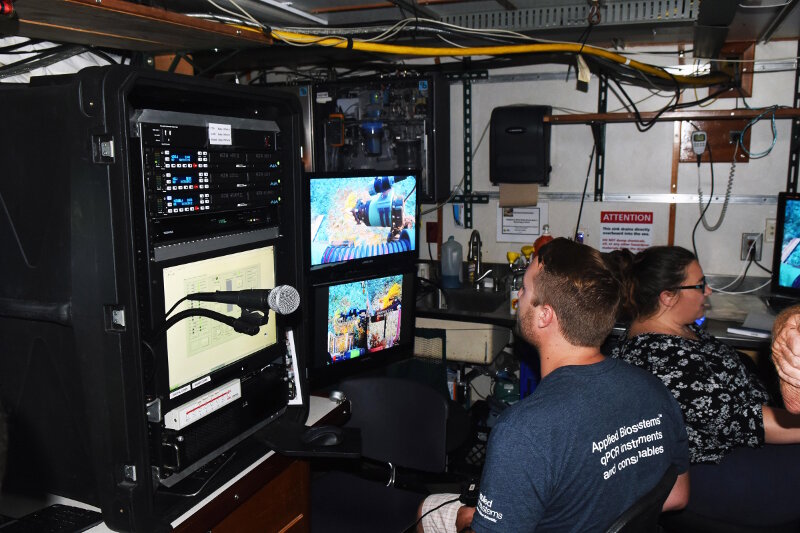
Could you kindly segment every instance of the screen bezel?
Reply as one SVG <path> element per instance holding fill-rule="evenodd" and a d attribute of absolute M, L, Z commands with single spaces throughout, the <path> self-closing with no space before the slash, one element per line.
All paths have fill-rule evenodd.
<path fill-rule="evenodd" d="M 800 299 L 800 287 L 796 288 L 784 286 L 780 284 L 780 273 L 781 259 L 783 247 L 783 241 L 785 233 L 786 216 L 786 206 L 789 201 L 795 201 L 800 202 L 800 193 L 794 193 L 780 192 L 778 196 L 776 222 L 771 281 L 771 293 L 777 295 Z"/>
<path fill-rule="evenodd" d="M 313 281 L 319 283 L 329 281 L 355 273 L 373 272 L 377 269 L 395 266 L 400 263 L 409 264 L 416 260 L 419 254 L 419 240 L 420 222 L 419 218 L 420 180 L 418 170 L 400 169 L 390 170 L 354 170 L 334 172 L 313 172 L 305 173 L 303 178 L 304 210 L 303 246 L 307 258 L 305 266 Z M 401 176 L 411 176 L 415 184 L 416 206 L 413 214 L 415 222 L 412 233 L 414 244 L 412 250 L 352 259 L 337 262 L 312 265 L 311 214 L 311 183 L 315 180 L 329 180 L 354 178 L 359 179 L 382 176 Z"/>
<path fill-rule="evenodd" d="M 413 269 L 401 269 L 351 277 L 313 286 L 311 290 L 313 304 L 312 319 L 312 352 L 308 360 L 308 379 L 313 390 L 339 381 L 347 377 L 384 367 L 413 356 L 415 312 L 415 274 Z M 374 352 L 368 352 L 358 357 L 327 364 L 327 336 L 329 289 L 334 286 L 396 275 L 402 276 L 402 298 L 405 303 L 402 310 L 400 341 L 397 345 Z"/>
<path fill-rule="evenodd" d="M 198 383 L 189 390 L 179 395 L 174 395 L 169 382 L 169 364 L 166 333 L 152 345 L 154 357 L 152 375 L 146 382 L 146 388 L 149 393 L 160 399 L 163 412 L 179 406 L 235 378 L 242 378 L 261 369 L 285 353 L 285 346 L 282 341 L 284 334 L 280 318 L 273 312 L 269 312 L 269 323 L 274 324 L 276 335 L 275 342 L 255 352 L 235 360 L 200 377 L 188 381 L 187 384 Z M 279 259 L 279 247 L 276 240 L 269 240 L 173 259 L 151 264 L 150 281 L 150 296 L 151 316 L 160 318 L 150 321 L 154 331 L 162 324 L 167 310 L 164 300 L 163 272 L 165 268 L 176 266 L 261 248 L 272 247 L 274 264 L 273 279 L 277 285 L 277 263 Z M 174 315 L 180 307 L 170 315 Z"/>

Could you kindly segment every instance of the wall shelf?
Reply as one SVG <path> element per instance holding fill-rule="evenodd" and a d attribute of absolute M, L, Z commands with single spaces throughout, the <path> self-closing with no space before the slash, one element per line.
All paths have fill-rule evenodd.
<path fill-rule="evenodd" d="M 763 113 L 764 109 L 738 109 L 734 110 L 696 110 L 666 112 L 660 115 L 656 120 L 660 122 L 700 120 L 752 119 Z M 544 117 L 544 121 L 554 124 L 576 124 L 605 123 L 619 123 L 636 122 L 637 116 L 633 113 L 621 113 L 596 113 L 586 114 L 552 115 Z M 775 111 L 775 119 L 782 119 L 800 117 L 800 108 L 782 108 Z M 649 121 L 656 117 L 657 112 L 643 112 L 639 114 L 642 120 Z"/>
<path fill-rule="evenodd" d="M 641 112 L 638 117 L 633 113 L 607 113 L 603 112 L 587 114 L 555 115 L 545 116 L 544 121 L 554 125 L 563 124 L 587 124 L 591 126 L 595 135 L 596 158 L 602 156 L 605 146 L 605 126 L 610 123 L 630 123 L 638 120 L 664 122 L 744 120 L 752 120 L 762 114 L 769 119 L 774 112 L 775 119 L 792 119 L 792 138 L 797 140 L 800 130 L 800 108 L 795 98 L 795 107 L 778 109 L 766 112 L 762 109 L 704 110 L 673 111 L 660 114 L 656 112 Z M 796 192 L 800 146 L 794 141 L 790 147 L 790 159 L 786 191 Z M 595 165 L 595 201 L 610 200 L 604 194 L 604 171 L 599 158 Z M 797 69 L 795 93 L 797 90 L 797 79 L 800 79 L 800 68 Z M 598 94 L 603 95 L 605 91 L 601 90 Z M 676 185 L 673 180 L 673 192 Z M 598 131 L 602 131 L 602 135 L 598 135 Z"/>
<path fill-rule="evenodd" d="M 208 50 L 216 48 L 234 49 L 272 44 L 272 38 L 260 32 L 226 25 L 122 0 L 25 0 L 13 4 L 18 16 L 18 34 L 25 37 L 153 53 L 199 50 Z"/>

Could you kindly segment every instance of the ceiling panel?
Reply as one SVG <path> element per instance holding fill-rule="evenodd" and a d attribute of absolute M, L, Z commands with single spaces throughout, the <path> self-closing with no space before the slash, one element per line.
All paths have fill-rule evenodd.
<path fill-rule="evenodd" d="M 713 15 L 715 2 L 730 4 L 731 0 L 622 0 L 600 0 L 598 11 L 592 12 L 586 0 L 337 0 L 238 0 L 236 4 L 261 23 L 271 27 L 303 27 L 321 29 L 387 27 L 405 18 L 426 17 L 476 30 L 496 29 L 516 31 L 537 38 L 575 42 L 585 38 L 588 44 L 622 47 L 638 44 L 693 43 L 705 42 L 712 51 L 722 42 L 796 38 L 800 35 L 800 0 L 736 0 L 732 20 L 720 22 L 706 16 L 708 25 L 698 25 L 697 20 L 704 7 Z M 230 7 L 222 12 L 209 2 L 194 0 L 143 0 L 136 2 L 117 0 L 27 0 L 14 3 L 20 18 L 19 34 L 51 40 L 143 51 L 190 51 L 211 54 L 214 49 L 252 49 L 241 57 L 265 56 L 264 64 L 320 64 L 328 66 L 346 62 L 381 59 L 373 54 L 358 55 L 346 50 L 321 50 L 317 47 L 307 47 L 299 51 L 277 42 L 272 45 L 265 34 L 246 28 L 247 17 L 230 4 L 220 1 L 217 5 Z M 449 41 L 464 45 L 497 44 L 496 40 L 450 34 L 438 28 L 400 34 L 394 41 L 403 44 L 450 46 Z M 214 17 L 243 21 L 238 27 L 220 23 Z M 586 35 L 590 19 L 595 23 Z"/>

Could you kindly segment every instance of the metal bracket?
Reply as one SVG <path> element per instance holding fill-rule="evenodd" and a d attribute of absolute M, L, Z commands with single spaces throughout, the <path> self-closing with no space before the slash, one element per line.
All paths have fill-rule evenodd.
<path fill-rule="evenodd" d="M 590 124 L 594 138 L 595 148 L 595 188 L 594 201 L 603 201 L 604 185 L 604 166 L 605 152 L 606 122 L 600 123 L 592 123 Z M 607 112 L 608 81 L 605 75 L 599 75 L 598 100 L 598 113 L 603 114 Z"/>
<path fill-rule="evenodd" d="M 146 415 L 149 422 L 157 423 L 161 422 L 162 418 L 161 405 L 161 400 L 158 398 L 146 404 Z"/>
<path fill-rule="evenodd" d="M 451 198 L 450 203 L 479 204 L 487 204 L 490 198 L 489 194 L 483 193 L 472 193 L 465 195 L 455 195 Z"/>
<path fill-rule="evenodd" d="M 445 73 L 445 77 L 447 80 L 454 81 L 470 80 L 487 79 L 489 78 L 488 70 L 477 70 L 475 71 L 453 72 L 449 72 Z"/>
<path fill-rule="evenodd" d="M 135 465 L 123 465 L 124 471 L 123 470 L 125 480 L 129 482 L 137 482 L 137 473 Z"/>
<path fill-rule="evenodd" d="M 800 173 L 800 117 L 794 117 L 792 120 L 792 126 L 790 140 L 789 160 L 787 180 L 786 191 L 792 193 L 797 192 L 798 176 Z M 798 61 L 795 70 L 794 103 L 794 108 L 800 107 L 800 61 Z M 800 41 L 798 41 L 798 53 L 800 53 Z"/>
<path fill-rule="evenodd" d="M 488 79 L 488 70 L 475 71 L 453 72 L 445 74 L 446 79 L 453 81 L 461 81 L 463 90 L 463 157 L 464 179 L 464 195 L 456 195 L 449 202 L 456 203 L 464 203 L 464 216 L 463 223 L 465 228 L 469 229 L 473 227 L 472 218 L 472 203 L 488 203 L 488 196 L 472 195 L 472 80 Z"/>
<path fill-rule="evenodd" d="M 93 138 L 93 161 L 96 163 L 113 163 L 115 159 L 115 145 L 113 137 L 109 135 L 95 135 Z"/>
<path fill-rule="evenodd" d="M 472 116 L 471 112 L 472 102 L 471 79 L 462 79 L 463 93 L 463 157 L 464 179 L 464 190 L 465 196 L 470 197 L 472 190 Z M 464 227 L 468 229 L 472 228 L 472 204 L 469 202 L 464 202 Z"/>
<path fill-rule="evenodd" d="M 120 305 L 104 305 L 105 321 L 105 326 L 107 331 L 112 332 L 120 332 L 126 330 L 126 318 L 125 307 Z"/>

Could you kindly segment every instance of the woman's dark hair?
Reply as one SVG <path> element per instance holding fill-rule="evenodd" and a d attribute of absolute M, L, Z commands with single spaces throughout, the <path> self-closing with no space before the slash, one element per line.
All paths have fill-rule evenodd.
<path fill-rule="evenodd" d="M 635 254 L 626 249 L 613 251 L 605 255 L 606 262 L 618 275 L 623 288 L 623 301 L 620 319 L 629 320 L 653 315 L 658 309 L 660 293 L 681 285 L 686 275 L 686 269 L 696 258 L 694 254 L 685 248 L 674 246 L 654 246 Z"/>

